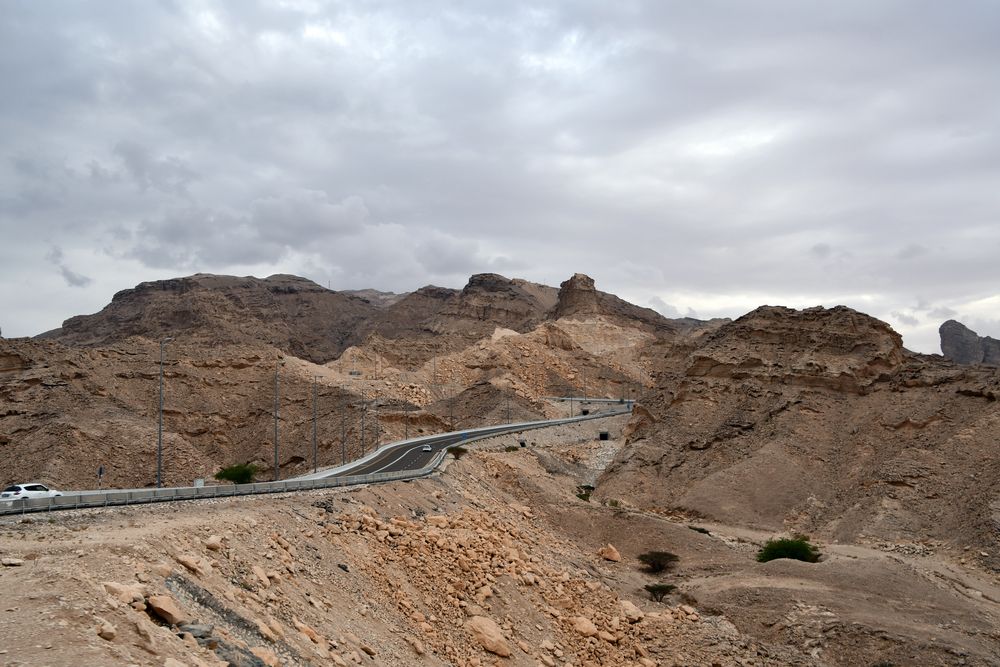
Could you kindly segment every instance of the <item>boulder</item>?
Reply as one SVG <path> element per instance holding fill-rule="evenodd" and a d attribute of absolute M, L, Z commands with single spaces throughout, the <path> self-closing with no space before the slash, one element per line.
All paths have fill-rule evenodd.
<path fill-rule="evenodd" d="M 102 586 L 109 595 L 126 604 L 144 600 L 146 591 L 145 587 L 141 584 L 123 584 L 115 582 L 102 582 Z"/>
<path fill-rule="evenodd" d="M 191 619 L 183 612 L 172 597 L 168 595 L 155 595 L 150 597 L 146 600 L 148 605 L 156 615 L 166 622 L 172 625 L 177 625 L 182 624 Z"/>
<path fill-rule="evenodd" d="M 482 616 L 474 616 L 466 621 L 465 628 L 476 642 L 484 649 L 501 657 L 507 657 L 511 655 L 511 651 L 502 634 L 500 627 L 492 619 Z"/>
<path fill-rule="evenodd" d="M 628 600 L 620 600 L 620 606 L 625 617 L 629 623 L 636 623 L 642 620 L 645 615 L 635 604 Z"/>
<path fill-rule="evenodd" d="M 102 621 L 97 628 L 97 633 L 99 637 L 108 641 L 114 640 L 117 635 L 116 627 L 108 621 Z"/>
<path fill-rule="evenodd" d="M 597 554 L 605 560 L 613 562 L 621 562 L 621 556 L 619 552 L 613 544 L 608 543 L 607 545 L 598 550 Z"/>
<path fill-rule="evenodd" d="M 596 625 L 588 618 L 582 616 L 578 616 L 570 619 L 574 631 L 584 637 L 590 637 L 596 635 L 598 632 Z"/>

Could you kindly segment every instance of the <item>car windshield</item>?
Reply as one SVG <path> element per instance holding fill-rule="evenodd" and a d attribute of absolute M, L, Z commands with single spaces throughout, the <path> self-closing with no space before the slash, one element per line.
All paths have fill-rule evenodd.
<path fill-rule="evenodd" d="M 3 492 L 15 492 L 20 491 L 20 487 L 15 485 L 16 486 L 10 486 L 4 489 L 3 488 Z"/>

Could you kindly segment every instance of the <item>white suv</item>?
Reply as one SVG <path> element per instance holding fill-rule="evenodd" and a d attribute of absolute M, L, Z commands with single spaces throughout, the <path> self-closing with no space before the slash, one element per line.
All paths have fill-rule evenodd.
<path fill-rule="evenodd" d="M 0 501 L 8 503 L 18 500 L 23 500 L 35 498 L 46 498 L 50 497 L 61 496 L 61 492 L 50 488 L 38 483 L 29 483 L 13 485 L 5 488 L 0 494 Z"/>

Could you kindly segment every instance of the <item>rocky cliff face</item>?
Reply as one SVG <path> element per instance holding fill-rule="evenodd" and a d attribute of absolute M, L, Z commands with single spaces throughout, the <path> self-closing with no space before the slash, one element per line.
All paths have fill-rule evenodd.
<path fill-rule="evenodd" d="M 961 323 L 954 320 L 948 320 L 942 324 L 939 330 L 942 354 L 945 358 L 961 364 L 975 364 L 1000 365 L 1000 341 L 989 337 L 981 337 Z"/>
<path fill-rule="evenodd" d="M 554 319 L 576 316 L 600 315 L 619 321 L 626 320 L 639 323 L 651 330 L 673 333 L 679 330 L 676 325 L 651 309 L 639 307 L 629 303 L 614 295 L 598 291 L 592 278 L 583 274 L 577 273 L 568 280 L 561 283 L 556 304 L 549 315 Z"/>

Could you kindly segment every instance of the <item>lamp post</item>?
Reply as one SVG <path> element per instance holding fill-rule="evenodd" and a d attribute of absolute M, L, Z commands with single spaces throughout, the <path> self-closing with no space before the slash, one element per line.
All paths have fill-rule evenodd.
<path fill-rule="evenodd" d="M 374 436 L 373 451 L 379 449 L 381 433 L 380 432 L 380 419 L 378 407 L 379 393 L 377 385 L 374 392 L 373 406 L 374 414 L 373 418 L 374 424 Z"/>
<path fill-rule="evenodd" d="M 158 422 L 157 459 L 156 488 L 162 488 L 162 441 L 163 419 L 163 404 L 164 400 L 163 395 L 164 384 L 163 379 L 163 370 L 164 350 L 165 344 L 174 340 L 168 336 L 160 341 L 159 372 L 159 399 Z"/>
<path fill-rule="evenodd" d="M 342 461 L 342 465 L 346 463 L 346 402 L 344 398 L 344 389 L 342 384 L 340 388 L 341 396 L 341 439 Z"/>
<path fill-rule="evenodd" d="M 274 383 L 274 475 L 274 481 L 279 481 L 279 369 L 285 363 L 283 359 L 279 359 L 276 364 L 275 368 Z"/>
<path fill-rule="evenodd" d="M 312 401 L 313 413 L 312 451 L 313 455 L 313 461 L 314 473 L 317 472 L 317 390 L 318 376 L 314 376 Z"/>

